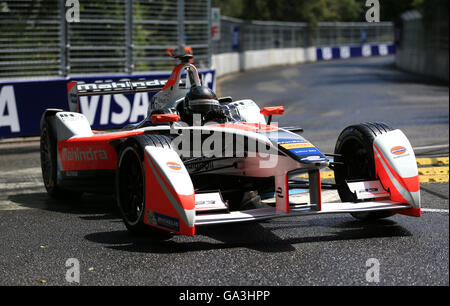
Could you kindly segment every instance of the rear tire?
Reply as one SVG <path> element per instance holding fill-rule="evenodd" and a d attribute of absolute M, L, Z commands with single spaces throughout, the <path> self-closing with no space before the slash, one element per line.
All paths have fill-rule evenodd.
<path fill-rule="evenodd" d="M 373 148 L 373 144 L 376 137 L 393 129 L 383 123 L 363 123 L 356 125 L 350 126 L 343 130 L 338 139 L 335 148 L 335 154 L 342 156 L 334 158 L 336 162 L 343 162 L 344 165 L 335 165 L 335 179 L 338 186 L 338 192 L 342 202 L 351 202 L 355 201 L 355 197 L 346 184 L 346 180 L 373 180 L 377 179 L 375 168 L 375 164 Z M 371 212 L 351 213 L 352 216 L 360 220 L 373 220 L 392 216 L 395 213 L 388 211 L 381 211 L 379 212 Z"/>
<path fill-rule="evenodd" d="M 151 235 L 162 238 L 168 237 L 172 233 L 148 225 L 144 223 L 146 191 L 145 172 L 145 161 L 144 148 L 149 145 L 159 147 L 170 148 L 171 139 L 161 135 L 144 135 L 132 138 L 126 141 L 119 154 L 118 164 L 116 174 L 116 197 L 119 210 L 126 227 L 134 235 Z"/>

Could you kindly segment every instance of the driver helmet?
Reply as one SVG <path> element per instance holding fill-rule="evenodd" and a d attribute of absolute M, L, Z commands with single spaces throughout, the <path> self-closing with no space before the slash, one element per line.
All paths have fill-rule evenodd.
<path fill-rule="evenodd" d="M 215 93 L 209 88 L 205 86 L 193 86 L 189 91 L 186 96 L 184 102 L 184 110 L 187 114 L 191 115 L 196 114 L 201 114 L 204 118 L 210 111 L 217 111 L 221 109 L 220 104 Z"/>

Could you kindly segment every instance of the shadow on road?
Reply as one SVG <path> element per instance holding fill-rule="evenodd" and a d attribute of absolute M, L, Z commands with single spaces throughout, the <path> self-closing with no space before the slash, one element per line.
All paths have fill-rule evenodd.
<path fill-rule="evenodd" d="M 350 221 L 330 216 L 331 217 L 322 217 L 303 219 L 299 217 L 282 220 L 272 220 L 264 222 L 250 222 L 231 225 L 215 225 L 196 228 L 196 237 L 187 237 L 165 233 L 158 235 L 140 237 L 134 236 L 126 230 L 91 233 L 85 236 L 87 240 L 104 245 L 108 248 L 121 251 L 147 253 L 158 253 L 162 254 L 245 248 L 267 253 L 291 252 L 295 250 L 295 245 L 322 242 L 345 241 L 363 239 L 411 236 L 411 233 L 392 220 L 381 220 L 370 222 Z M 114 197 L 85 194 L 81 199 L 74 199 L 62 201 L 50 198 L 46 193 L 12 194 L 8 199 L 22 206 L 50 211 L 79 215 L 80 219 L 94 222 L 108 219 L 112 222 L 122 222 L 116 207 Z M 323 231 L 313 230 L 320 227 L 326 227 L 331 229 L 332 233 L 323 234 Z"/>
<path fill-rule="evenodd" d="M 342 222 L 333 225 L 335 230 L 332 234 L 319 236 L 300 235 L 293 238 L 283 238 L 275 234 L 269 224 L 269 229 L 259 223 L 246 223 L 231 225 L 218 225 L 198 229 L 195 237 L 170 236 L 160 237 L 136 237 L 125 231 L 102 232 L 89 234 L 84 237 L 88 240 L 97 243 L 104 244 L 108 248 L 122 251 L 133 252 L 167 254 L 229 249 L 236 248 L 246 248 L 268 253 L 290 252 L 295 251 L 294 245 L 322 242 L 344 241 L 377 238 L 403 237 L 412 235 L 409 231 L 402 227 L 392 220 L 380 220 L 367 223 L 358 221 Z M 276 229 L 294 229 L 302 226 L 288 225 L 290 226 L 276 226 Z M 328 223 L 327 218 L 321 218 L 322 222 Z"/>
<path fill-rule="evenodd" d="M 80 218 L 87 220 L 115 219 L 120 217 L 114 197 L 103 195 L 85 194 L 80 197 L 70 197 L 60 200 L 51 198 L 46 192 L 38 192 L 34 193 L 30 193 L 9 195 L 7 199 L 21 207 L 39 209 L 49 211 L 81 215 Z"/>

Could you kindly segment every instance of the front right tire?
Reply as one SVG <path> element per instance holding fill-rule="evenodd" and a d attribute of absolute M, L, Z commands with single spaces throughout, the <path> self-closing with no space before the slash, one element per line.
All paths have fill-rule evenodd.
<path fill-rule="evenodd" d="M 156 237 L 165 238 L 172 235 L 168 232 L 146 224 L 144 220 L 145 216 L 146 190 L 145 160 L 144 149 L 146 145 L 165 147 L 170 147 L 170 138 L 159 135 L 143 135 L 136 138 L 131 138 L 127 140 L 120 151 L 119 156 L 116 174 L 116 194 L 117 204 L 122 218 L 127 229 L 134 235 L 152 235 Z"/>
<path fill-rule="evenodd" d="M 57 180 L 58 167 L 57 160 L 58 156 L 57 149 L 57 140 L 56 135 L 50 123 L 51 117 L 45 118 L 41 128 L 40 143 L 40 155 L 42 175 L 44 185 L 48 194 L 53 198 L 59 200 L 67 200 L 71 201 L 80 199 L 80 198 L 83 193 L 82 191 L 72 190 L 66 189 L 59 186 Z"/>

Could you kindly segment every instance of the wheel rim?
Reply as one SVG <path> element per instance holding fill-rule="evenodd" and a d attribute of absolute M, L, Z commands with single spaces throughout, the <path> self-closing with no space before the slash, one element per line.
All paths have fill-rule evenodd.
<path fill-rule="evenodd" d="M 140 221 L 144 208 L 144 180 L 142 166 L 138 155 L 132 148 L 128 148 L 123 154 L 119 167 L 119 186 L 118 186 L 120 206 L 124 218 L 127 224 L 131 225 L 135 225 Z"/>
<path fill-rule="evenodd" d="M 367 179 L 371 178 L 370 162 L 368 152 L 360 142 L 356 140 L 349 140 L 345 145 L 345 153 L 344 151 L 346 170 L 347 173 L 346 178 L 349 179 Z"/>

